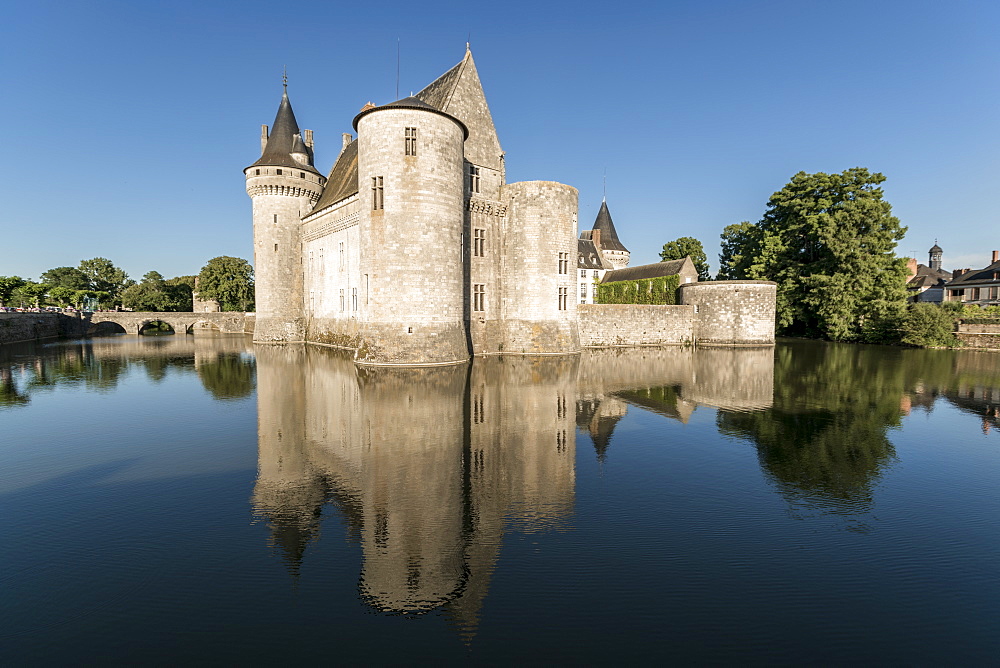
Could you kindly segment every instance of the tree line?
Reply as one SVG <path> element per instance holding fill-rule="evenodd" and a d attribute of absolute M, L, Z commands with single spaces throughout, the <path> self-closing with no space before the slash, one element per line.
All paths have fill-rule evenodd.
<path fill-rule="evenodd" d="M 193 311 L 193 293 L 203 300 L 217 300 L 224 311 L 251 311 L 254 307 L 254 279 L 252 265 L 240 258 L 222 256 L 210 259 L 197 275 L 178 276 L 168 279 L 156 271 L 149 271 L 137 282 L 109 259 L 100 257 L 81 261 L 77 267 L 56 267 L 43 272 L 37 281 L 15 276 L 0 276 L 0 306 L 36 308 L 50 306 L 82 309 L 93 305 L 106 309 L 123 308 L 135 311 Z"/>
<path fill-rule="evenodd" d="M 954 345 L 952 307 L 908 303 L 906 287 L 906 259 L 896 255 L 896 246 L 907 230 L 893 214 L 880 186 L 886 177 L 859 167 L 836 174 L 799 172 L 780 190 L 771 195 L 761 219 L 755 223 L 745 221 L 725 227 L 721 235 L 720 269 L 715 280 L 768 280 L 777 283 L 776 331 L 779 335 L 826 339 L 836 341 L 929 345 Z M 663 261 L 691 256 L 702 281 L 709 278 L 707 259 L 700 241 L 689 236 L 665 244 L 660 255 Z"/>

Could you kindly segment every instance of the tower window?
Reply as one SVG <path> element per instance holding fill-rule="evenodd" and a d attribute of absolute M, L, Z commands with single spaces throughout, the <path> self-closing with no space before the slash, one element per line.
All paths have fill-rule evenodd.
<path fill-rule="evenodd" d="M 357 288 L 352 288 L 352 311 L 358 311 L 358 305 Z"/>
<path fill-rule="evenodd" d="M 405 156 L 417 156 L 417 127 L 405 127 Z"/>
<path fill-rule="evenodd" d="M 274 224 L 277 224 L 278 222 L 278 216 L 277 214 L 273 214 L 273 220 Z"/>
<path fill-rule="evenodd" d="M 473 311 L 481 312 L 485 310 L 485 284 L 473 284 Z"/>
<path fill-rule="evenodd" d="M 255 170 L 255 175 L 258 176 L 261 174 L 261 170 L 259 168 Z"/>
<path fill-rule="evenodd" d="M 374 176 L 372 179 L 372 206 L 373 210 L 384 210 L 384 180 L 382 176 Z"/>
<path fill-rule="evenodd" d="M 274 245 L 274 251 L 277 252 L 278 250 L 278 245 L 276 242 Z"/>
<path fill-rule="evenodd" d="M 345 290 L 340 288 L 339 293 L 339 311 L 342 312 L 345 310 Z"/>
<path fill-rule="evenodd" d="M 300 172 L 300 177 L 301 179 L 305 179 L 305 174 L 304 172 Z"/>
<path fill-rule="evenodd" d="M 339 270 L 343 272 L 345 265 L 345 261 L 344 242 L 339 242 Z"/>
<path fill-rule="evenodd" d="M 568 288 L 564 287 L 560 287 L 558 290 L 558 310 L 567 310 L 568 294 Z"/>
<path fill-rule="evenodd" d="M 480 193 L 480 167 L 470 164 L 468 172 L 468 188 L 470 193 Z"/>
<path fill-rule="evenodd" d="M 276 174 L 280 176 L 281 175 L 283 174 L 283 170 L 279 168 L 279 169 L 276 170 Z"/>
<path fill-rule="evenodd" d="M 559 253 L 558 268 L 558 274 L 568 274 L 569 257 L 569 253 L 562 252 L 564 253 Z"/>
<path fill-rule="evenodd" d="M 481 257 L 485 257 L 485 229 L 476 228 L 474 231 L 474 256 Z"/>

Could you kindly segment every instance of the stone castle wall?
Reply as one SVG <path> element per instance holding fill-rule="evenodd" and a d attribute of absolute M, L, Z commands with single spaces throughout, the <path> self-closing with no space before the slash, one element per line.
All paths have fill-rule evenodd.
<path fill-rule="evenodd" d="M 82 336 L 84 332 L 83 321 L 77 316 L 59 313 L 0 313 L 0 345 L 5 344 L 54 338 Z"/>
<path fill-rule="evenodd" d="M 696 315 L 694 337 L 698 345 L 772 345 L 775 339 L 776 284 L 769 281 L 714 281 L 710 282 L 685 284 L 680 286 L 680 300 L 682 304 L 694 306 Z"/>
<path fill-rule="evenodd" d="M 582 304 L 577 306 L 579 317 L 580 345 L 584 347 L 653 346 L 690 344 L 694 342 L 695 313 L 693 306 L 614 304 Z"/>

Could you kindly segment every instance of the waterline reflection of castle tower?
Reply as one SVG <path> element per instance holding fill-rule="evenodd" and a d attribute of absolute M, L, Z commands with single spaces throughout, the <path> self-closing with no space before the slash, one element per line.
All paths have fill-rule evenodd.
<path fill-rule="evenodd" d="M 576 358 L 522 359 L 433 368 L 357 369 L 349 356 L 322 348 L 259 346 L 258 353 L 259 475 L 252 501 L 255 513 L 269 525 L 272 542 L 296 574 L 309 544 L 317 538 L 322 507 L 330 501 L 339 507 L 360 539 L 363 557 L 359 588 L 364 599 L 378 611 L 416 614 L 445 605 L 462 626 L 473 627 L 500 548 L 503 532 L 512 526 L 523 531 L 563 527 L 573 506 L 574 474 L 573 386 Z"/>

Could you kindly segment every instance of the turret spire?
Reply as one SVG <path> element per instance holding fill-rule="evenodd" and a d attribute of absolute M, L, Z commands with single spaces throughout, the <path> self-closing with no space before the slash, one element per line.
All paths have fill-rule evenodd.
<path fill-rule="evenodd" d="M 314 173 L 319 174 L 313 165 L 313 159 L 312 150 L 304 145 L 301 135 L 287 92 L 287 71 L 283 75 L 283 92 L 280 104 L 260 159 L 250 166 L 272 166 L 296 168 Z"/>

